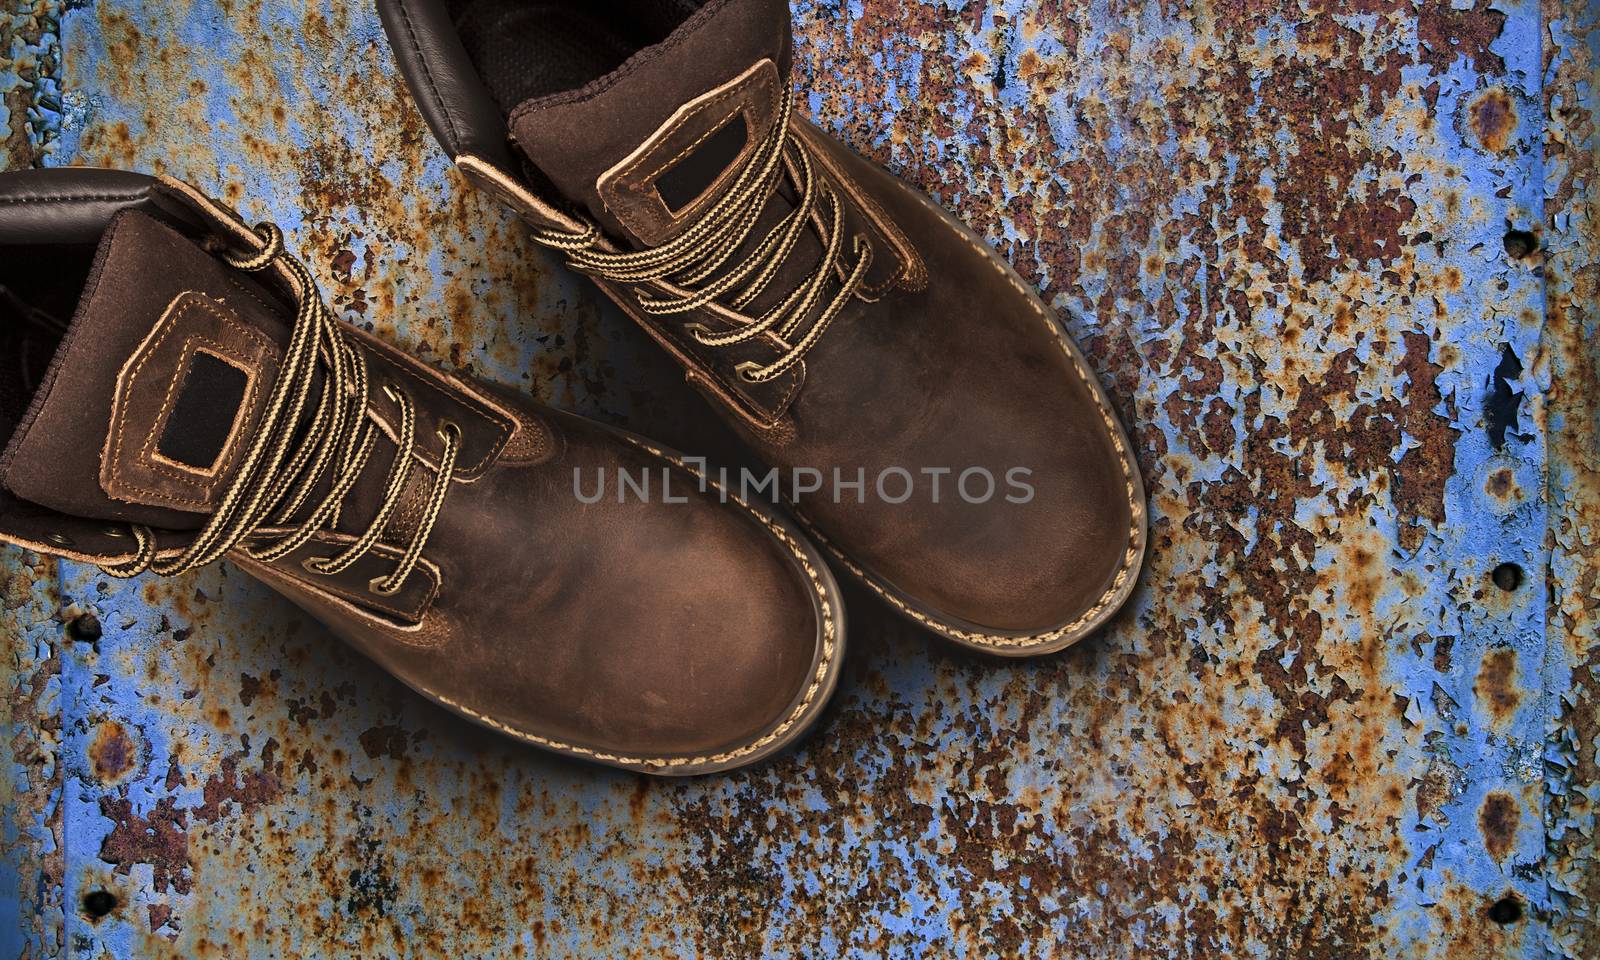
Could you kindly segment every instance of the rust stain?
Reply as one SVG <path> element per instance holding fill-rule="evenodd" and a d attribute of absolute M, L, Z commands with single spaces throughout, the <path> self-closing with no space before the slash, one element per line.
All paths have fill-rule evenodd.
<path fill-rule="evenodd" d="M 1486 848 L 1495 861 L 1502 862 L 1516 846 L 1516 836 L 1521 820 L 1521 811 L 1516 799 L 1504 792 L 1492 792 L 1486 797 L 1479 810 L 1479 824 Z"/>
<path fill-rule="evenodd" d="M 1475 0 L 1469 8 L 1459 9 L 1439 4 L 1426 16 L 1419 18 L 1419 33 L 1424 49 L 1423 59 L 1436 68 L 1445 66 L 1458 57 L 1469 59 L 1477 72 L 1485 76 L 1498 76 L 1505 72 L 1505 64 L 1502 58 L 1491 50 L 1491 44 L 1502 34 L 1507 15 L 1494 7 L 1493 0 Z"/>
<path fill-rule="evenodd" d="M 99 804 L 101 814 L 113 822 L 113 827 L 102 842 L 99 854 L 100 859 L 114 866 L 114 873 L 126 876 L 137 863 L 151 866 L 155 893 L 174 891 L 183 895 L 192 889 L 192 863 L 188 839 L 188 812 L 178 808 L 173 797 L 160 797 L 148 816 L 136 815 L 124 787 L 118 794 L 100 797 Z"/>
<path fill-rule="evenodd" d="M 1595 55 L 1600 12 L 1591 4 L 1544 0 L 1544 21 L 1563 24 L 1567 33 L 1551 30 L 1545 41 L 1544 115 L 1547 120 L 1544 222 L 1556 229 L 1540 246 L 1546 250 L 1546 341 L 1550 350 L 1549 416 L 1552 471 L 1549 486 L 1553 510 L 1549 634 L 1554 663 L 1570 663 L 1570 688 L 1561 691 L 1559 725 L 1568 743 L 1561 758 L 1567 769 L 1564 784 L 1545 792 L 1546 847 L 1552 871 L 1567 879 L 1573 903 L 1600 904 L 1600 814 L 1593 800 L 1592 785 L 1600 781 L 1600 758 L 1591 746 L 1600 742 L 1600 543 L 1592 532 L 1600 528 L 1600 432 L 1594 428 L 1595 411 L 1600 408 L 1600 268 L 1594 253 L 1596 216 L 1600 208 L 1600 151 L 1596 81 L 1600 68 Z M 1570 957 L 1600 957 L 1600 915 L 1591 909 L 1568 911 L 1555 919 L 1552 939 Z"/>
<path fill-rule="evenodd" d="M 277 739 L 269 738 L 261 750 L 260 767 L 240 770 L 241 763 L 248 758 L 248 747 L 221 759 L 220 771 L 209 776 L 202 787 L 203 802 L 193 810 L 195 820 L 203 822 L 216 822 L 228 815 L 249 815 L 260 806 L 274 802 L 282 792 L 283 760 L 274 757 L 279 746 Z"/>
<path fill-rule="evenodd" d="M 1474 684 L 1474 691 L 1478 701 L 1491 717 L 1494 726 L 1501 727 L 1508 723 L 1513 717 L 1522 700 L 1522 693 L 1518 686 L 1518 658 L 1515 649 L 1501 648 L 1489 651 L 1483 658 Z"/>
<path fill-rule="evenodd" d="M 1468 125 L 1480 143 L 1491 152 L 1500 153 L 1506 152 L 1513 143 L 1518 121 L 1515 103 L 1504 89 L 1492 88 L 1481 94 L 1467 106 Z"/>
<path fill-rule="evenodd" d="M 1422 778 L 1415 791 L 1416 812 L 1419 819 L 1447 823 L 1449 818 L 1443 812 L 1461 792 L 1467 782 L 1467 775 L 1447 757 L 1435 756 L 1430 761 Z"/>
<path fill-rule="evenodd" d="M 1394 498 L 1403 520 L 1410 523 L 1401 530 L 1400 542 L 1407 549 L 1416 549 L 1425 528 L 1418 520 L 1435 527 L 1445 520 L 1444 497 L 1445 485 L 1454 473 L 1455 446 L 1462 432 L 1451 424 L 1449 415 L 1435 412 L 1440 404 L 1450 407 L 1437 384 L 1443 367 L 1430 359 L 1431 344 L 1427 336 L 1419 332 L 1407 331 L 1402 336 L 1406 350 L 1393 372 L 1407 377 L 1411 385 L 1404 406 L 1393 412 L 1405 431 L 1417 439 L 1417 443 L 1404 453 L 1392 472 Z"/>
<path fill-rule="evenodd" d="M 409 741 L 409 734 L 402 728 L 395 725 L 383 725 L 370 728 L 361 734 L 358 741 L 367 757 L 375 759 L 386 756 L 391 759 L 400 760 L 405 756 Z"/>
<path fill-rule="evenodd" d="M 64 955 L 63 917 L 69 908 L 63 901 L 66 847 L 62 798 L 66 783 L 58 682 L 62 669 L 60 618 L 69 620 L 77 612 L 60 587 L 53 563 L 33 555 L 10 552 L 0 556 L 0 634 L 13 639 L 0 665 L 0 718 L 13 733 L 0 741 L 0 754 L 17 772 L 0 780 L 0 807 L 5 810 L 9 831 L 16 830 L 17 842 L 11 843 L 0 837 L 0 853 L 23 880 L 15 888 L 20 919 L 16 933 L 46 956 Z"/>
<path fill-rule="evenodd" d="M 1515 471 L 1509 467 L 1500 467 L 1490 473 L 1484 485 L 1485 493 L 1501 504 L 1508 507 L 1517 503 L 1522 499 L 1522 492 L 1516 480 Z"/>
<path fill-rule="evenodd" d="M 111 785 L 121 782 L 139 767 L 140 751 L 136 739 L 122 724 L 114 720 L 107 720 L 97 725 L 92 734 L 87 751 L 93 776 L 102 784 Z"/>
<path fill-rule="evenodd" d="M 30 112 L 37 116 L 36 96 L 30 96 L 30 88 L 37 88 L 42 79 L 56 75 L 59 71 L 59 47 L 53 50 L 46 46 L 46 35 L 50 27 L 44 10 L 38 16 L 0 17 L 0 49 L 11 51 L 43 48 L 44 55 L 12 62 L 17 81 L 0 89 L 0 106 L 4 106 L 8 119 L 6 126 L 0 129 L 0 168 L 25 168 L 37 164 L 43 153 L 29 129 Z"/>

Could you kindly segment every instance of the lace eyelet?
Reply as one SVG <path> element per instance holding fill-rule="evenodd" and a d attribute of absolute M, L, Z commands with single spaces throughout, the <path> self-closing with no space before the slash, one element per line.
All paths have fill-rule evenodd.
<path fill-rule="evenodd" d="M 706 325 L 696 322 L 692 322 L 684 326 L 685 331 L 697 342 L 703 345 L 707 344 L 707 336 L 713 332 Z"/>
<path fill-rule="evenodd" d="M 404 586 L 404 581 L 394 584 L 392 588 L 385 589 L 383 585 L 390 577 L 386 575 L 372 578 L 369 582 L 368 589 L 373 595 L 389 597 L 398 594 Z"/>
<path fill-rule="evenodd" d="M 300 562 L 303 569 L 312 574 L 318 576 L 327 576 L 329 575 L 316 568 L 316 565 L 325 561 L 324 557 L 311 556 L 305 558 Z"/>
<path fill-rule="evenodd" d="M 459 442 L 463 435 L 462 430 L 458 424 L 450 420 L 442 420 L 436 432 L 442 442 L 451 442 L 453 436 L 454 442 Z"/>
<path fill-rule="evenodd" d="M 757 372 L 762 369 L 761 364 L 753 361 L 746 361 L 736 366 L 735 371 L 739 379 L 743 382 L 753 384 L 761 382 L 757 380 L 753 377 L 753 373 Z"/>

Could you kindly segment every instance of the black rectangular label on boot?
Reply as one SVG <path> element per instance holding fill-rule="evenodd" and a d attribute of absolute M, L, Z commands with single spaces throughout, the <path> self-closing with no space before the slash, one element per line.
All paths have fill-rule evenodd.
<path fill-rule="evenodd" d="M 249 378 L 245 371 L 209 352 L 197 349 L 192 356 L 181 387 L 157 445 L 157 453 L 166 460 L 202 472 L 210 471 L 224 451 L 249 384 Z"/>

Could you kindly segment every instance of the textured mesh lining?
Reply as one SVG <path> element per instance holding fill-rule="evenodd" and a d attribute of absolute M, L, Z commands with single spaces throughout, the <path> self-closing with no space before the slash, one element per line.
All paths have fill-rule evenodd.
<path fill-rule="evenodd" d="M 465 49 L 491 96 L 505 115 L 526 99 L 573 90 L 611 72 L 637 51 L 662 41 L 702 4 L 696 0 L 571 0 L 449 0 L 449 12 Z"/>
<path fill-rule="evenodd" d="M 734 114 L 732 118 L 698 146 L 688 157 L 677 162 L 656 179 L 656 188 L 668 208 L 676 214 L 688 206 L 716 181 L 734 162 L 748 143 L 749 136 L 744 114 Z"/>
<path fill-rule="evenodd" d="M 157 445 L 158 452 L 169 460 L 203 471 L 213 467 L 226 445 L 248 386 L 248 374 L 217 356 L 199 349 L 192 356 L 176 400 Z"/>
<path fill-rule="evenodd" d="M 67 320 L 72 316 L 96 252 L 93 246 L 56 246 L 19 249 L 0 247 L 0 450 L 4 449 L 24 416 L 60 344 Z"/>

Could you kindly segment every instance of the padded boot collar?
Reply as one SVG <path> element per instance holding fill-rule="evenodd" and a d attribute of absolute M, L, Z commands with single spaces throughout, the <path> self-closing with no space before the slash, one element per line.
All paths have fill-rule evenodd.
<path fill-rule="evenodd" d="M 153 191 L 156 181 L 151 177 L 122 171 L 86 168 L 17 171 L 0 178 L 0 246 L 96 244 L 114 215 L 125 209 L 150 209 L 155 206 Z"/>
<path fill-rule="evenodd" d="M 376 5 L 400 69 L 426 122 L 451 159 L 470 154 L 508 173 L 518 169 L 508 145 L 503 114 L 479 79 L 453 25 L 446 4 L 437 0 L 384 0 Z"/>

